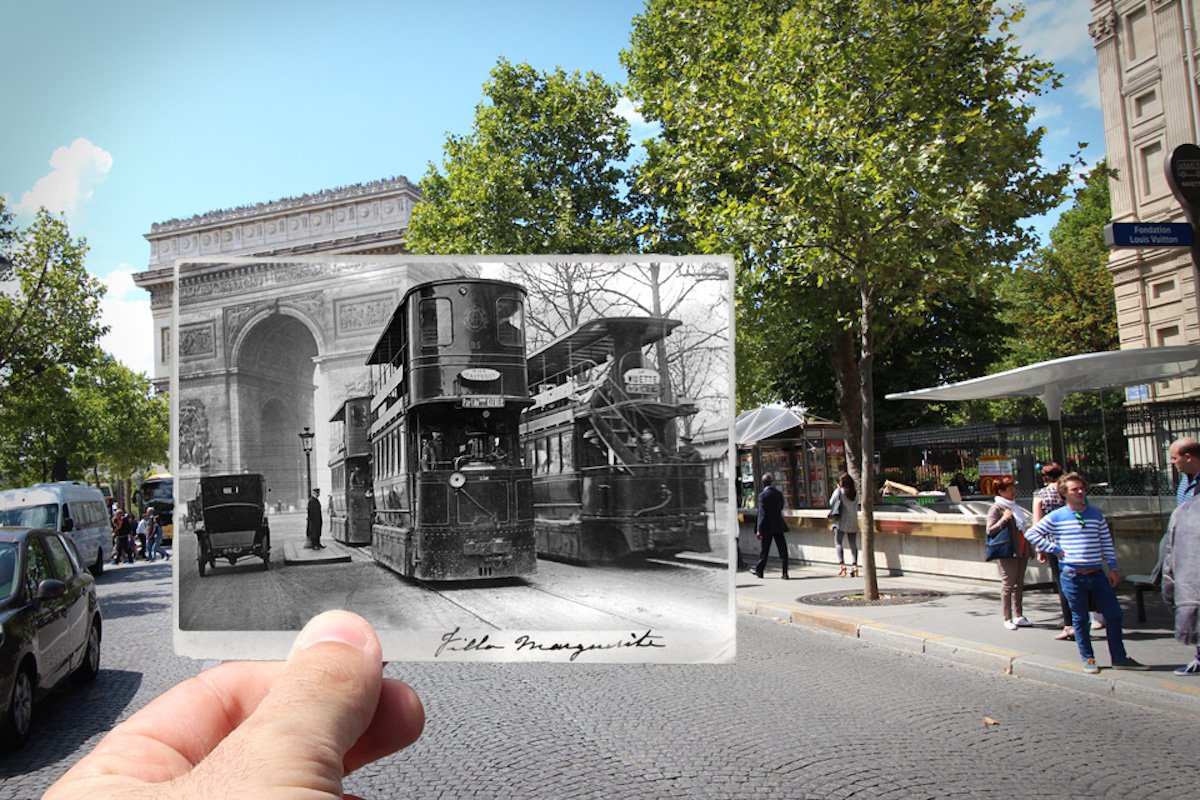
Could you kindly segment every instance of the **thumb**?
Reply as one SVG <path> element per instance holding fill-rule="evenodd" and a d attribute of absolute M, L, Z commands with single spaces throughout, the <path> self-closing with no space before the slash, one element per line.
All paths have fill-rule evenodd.
<path fill-rule="evenodd" d="M 298 636 L 281 675 L 251 716 L 197 768 L 210 767 L 212 780 L 224 785 L 233 774 L 245 781 L 242 796 L 293 796 L 297 790 L 342 797 L 343 758 L 371 722 L 379 700 L 382 680 L 382 654 L 379 642 L 369 623 L 351 612 L 330 611 L 313 618 Z"/>

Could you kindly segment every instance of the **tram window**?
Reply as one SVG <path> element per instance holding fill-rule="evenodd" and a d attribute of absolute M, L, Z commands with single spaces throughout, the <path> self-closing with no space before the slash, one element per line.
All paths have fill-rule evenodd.
<path fill-rule="evenodd" d="M 561 435 L 561 462 L 563 471 L 572 471 L 574 468 L 574 461 L 572 449 L 571 433 L 565 433 Z"/>
<path fill-rule="evenodd" d="M 452 343 L 452 316 L 450 299 L 445 298 L 428 298 L 420 301 L 420 319 L 421 345 L 446 345 Z"/>
<path fill-rule="evenodd" d="M 497 300 L 497 314 L 498 326 L 497 337 L 500 345 L 521 345 L 523 341 L 523 308 L 520 299 L 509 297 L 502 297 Z"/>
<path fill-rule="evenodd" d="M 562 471 L 562 465 L 560 457 L 560 434 L 552 434 L 548 440 L 549 449 L 548 464 L 548 472 L 558 473 Z"/>
<path fill-rule="evenodd" d="M 544 473 L 548 471 L 548 441 L 544 438 L 539 438 L 535 443 L 535 463 L 534 472 L 538 474 Z"/>

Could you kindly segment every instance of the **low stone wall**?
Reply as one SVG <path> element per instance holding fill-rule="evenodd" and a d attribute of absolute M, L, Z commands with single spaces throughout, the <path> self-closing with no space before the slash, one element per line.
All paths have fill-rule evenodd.
<path fill-rule="evenodd" d="M 999 571 L 995 565 L 984 560 L 984 525 L 982 519 L 950 514 L 920 514 L 876 512 L 875 517 L 875 560 L 880 574 L 928 574 L 999 582 Z M 1167 516 L 1153 511 L 1124 511 L 1108 516 L 1121 571 L 1124 575 L 1150 573 L 1157 561 L 1158 544 L 1167 523 Z M 786 534 L 789 557 L 803 563 L 836 565 L 831 525 L 822 509 L 785 512 L 790 531 Z M 760 546 L 754 534 L 755 515 L 739 511 L 739 546 L 743 561 L 753 565 L 758 556 Z M 1049 568 L 1032 559 L 1026 574 L 1026 584 L 1047 583 L 1051 580 Z M 859 564 L 864 562 L 860 551 Z"/>

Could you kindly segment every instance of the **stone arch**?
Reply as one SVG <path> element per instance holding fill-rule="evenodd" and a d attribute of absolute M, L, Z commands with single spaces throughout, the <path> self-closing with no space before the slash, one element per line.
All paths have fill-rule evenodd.
<path fill-rule="evenodd" d="M 247 324 L 234 348 L 235 358 L 230 362 L 236 374 L 236 426 L 241 456 L 240 469 L 265 475 L 268 502 L 273 506 L 302 508 L 305 494 L 305 464 L 298 434 L 305 426 L 316 431 L 316 395 L 320 379 L 316 362 L 320 352 L 320 340 L 301 315 L 281 311 L 277 313 L 260 314 Z M 312 463 L 315 476 L 318 463 Z"/>

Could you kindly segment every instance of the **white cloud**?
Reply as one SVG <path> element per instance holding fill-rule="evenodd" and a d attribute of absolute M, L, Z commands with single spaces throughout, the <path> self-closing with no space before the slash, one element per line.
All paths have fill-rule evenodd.
<path fill-rule="evenodd" d="M 49 161 L 52 171 L 37 181 L 33 188 L 23 194 L 16 207 L 18 211 L 33 214 L 42 206 L 55 213 L 74 214 L 78 207 L 92 198 L 95 186 L 106 178 L 113 165 L 112 155 L 83 137 L 74 140 L 69 146 L 56 148 Z"/>
<path fill-rule="evenodd" d="M 647 122 L 628 97 L 620 97 L 614 111 L 615 113 L 629 122 L 633 139 L 637 140 L 657 135 L 660 129 L 659 124 Z"/>
<path fill-rule="evenodd" d="M 99 340 L 101 347 L 131 369 L 154 377 L 154 349 L 153 344 L 154 326 L 151 311 L 149 294 L 135 285 L 133 279 L 134 271 L 124 264 L 120 268 L 99 279 L 107 286 L 107 291 L 101 303 L 101 322 L 110 327 L 110 331 Z"/>
<path fill-rule="evenodd" d="M 1090 0 L 1027 0 L 1025 16 L 1013 29 L 1023 50 L 1059 64 L 1067 61 L 1094 64 L 1095 58 L 1093 44 L 1087 29 L 1091 19 Z"/>

